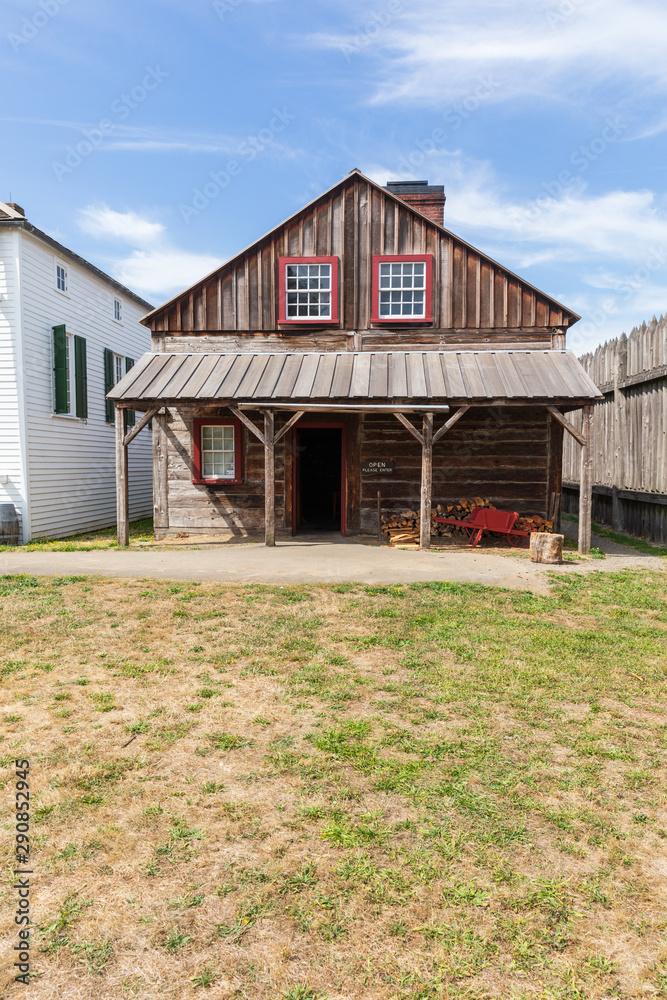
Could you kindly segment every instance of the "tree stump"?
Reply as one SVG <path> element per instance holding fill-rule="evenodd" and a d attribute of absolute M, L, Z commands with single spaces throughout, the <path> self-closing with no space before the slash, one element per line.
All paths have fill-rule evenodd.
<path fill-rule="evenodd" d="M 531 560 L 536 563 L 561 564 L 563 560 L 562 556 L 563 552 L 564 535 L 560 534 L 537 532 L 533 532 L 530 536 L 530 552 Z"/>

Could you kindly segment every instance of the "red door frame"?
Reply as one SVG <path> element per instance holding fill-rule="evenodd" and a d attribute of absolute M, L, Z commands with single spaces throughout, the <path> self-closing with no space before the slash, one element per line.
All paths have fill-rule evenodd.
<path fill-rule="evenodd" d="M 305 421 L 301 420 L 294 427 L 292 433 L 292 535 L 295 536 L 297 532 L 296 515 L 297 506 L 296 497 L 298 485 L 297 474 L 298 451 L 297 451 L 298 429 L 341 429 L 341 536 L 346 537 L 347 491 L 346 462 L 346 423 L 339 421 Z"/>

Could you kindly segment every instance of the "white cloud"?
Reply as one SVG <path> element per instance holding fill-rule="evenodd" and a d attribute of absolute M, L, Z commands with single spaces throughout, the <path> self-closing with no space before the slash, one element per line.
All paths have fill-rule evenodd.
<path fill-rule="evenodd" d="M 123 212 L 116 211 L 104 204 L 88 205 L 79 213 L 78 224 L 83 231 L 101 241 L 114 244 L 123 243 L 132 248 L 131 252 L 121 255 L 109 255 L 106 266 L 113 276 L 131 289 L 153 301 L 167 298 L 192 284 L 219 266 L 223 260 L 209 255 L 195 253 L 173 246 L 166 235 L 166 227 L 130 210 Z"/>
<path fill-rule="evenodd" d="M 577 351 L 588 350 L 605 338 L 614 337 L 655 314 L 667 311 L 667 207 L 651 190 L 617 190 L 592 195 L 582 179 L 559 192 L 553 186 L 554 195 L 522 200 L 509 196 L 488 162 L 480 162 L 464 156 L 461 152 L 436 151 L 416 171 L 436 184 L 447 180 L 446 227 L 563 302 L 583 317 L 569 335 L 570 346 Z M 543 268 L 551 264 L 555 276 L 570 270 L 569 292 L 565 294 L 530 275 L 531 268 Z M 396 172 L 376 163 L 364 167 L 364 172 L 380 183 L 396 176 Z"/>
<path fill-rule="evenodd" d="M 495 78 L 493 100 L 502 101 L 520 96 L 534 100 L 564 101 L 585 80 L 594 88 L 607 84 L 624 86 L 628 78 L 663 92 L 667 89 L 667 64 L 664 58 L 664 40 L 667 35 L 667 8 L 656 0 L 475 0 L 423 0 L 418 4 L 404 4 L 381 24 L 383 8 L 374 0 L 361 4 L 350 5 L 357 27 L 348 32 L 321 33 L 310 37 L 311 45 L 357 52 L 376 60 L 376 85 L 373 98 L 376 102 L 411 102 L 434 105 L 461 99 L 472 93 L 482 79 Z"/>
<path fill-rule="evenodd" d="M 273 129 L 269 123 L 275 118 L 272 110 L 267 116 L 268 124 L 257 129 L 257 134 L 233 135 L 222 133 L 195 132 L 151 126 L 134 126 L 113 121 L 97 147 L 95 152 L 114 151 L 209 153 L 243 157 L 248 157 L 254 147 L 253 160 L 258 151 L 266 151 L 277 157 L 288 159 L 301 155 L 301 151 L 276 138 L 283 128 Z M 92 130 L 99 130 L 99 123 L 74 120 L 30 118 L 3 116 L 0 121 L 64 129 L 83 134 Z M 254 2 L 268 2 L 268 0 L 254 0 Z M 278 125 L 283 124 L 278 115 Z"/>
<path fill-rule="evenodd" d="M 152 243 L 161 238 L 165 230 L 164 224 L 152 222 L 132 211 L 122 212 L 114 211 L 104 204 L 85 207 L 79 214 L 79 228 L 96 238 L 119 241 L 135 246 L 144 246 L 148 243 Z"/>
<path fill-rule="evenodd" d="M 534 198 L 520 200 L 508 196 L 496 176 L 490 163 L 469 158 L 458 151 L 438 151 L 428 156 L 427 165 L 418 169 L 434 183 L 447 182 L 446 226 L 461 234 L 472 233 L 499 247 L 506 260 L 508 255 L 525 266 L 557 259 L 584 261 L 602 258 L 632 262 L 639 260 L 653 248 L 667 248 L 667 208 L 651 190 L 614 190 L 599 194 L 590 194 L 581 176 L 566 188 L 555 179 L 548 179 L 541 193 L 537 191 Z M 397 174 L 381 164 L 366 166 L 364 171 L 381 184 Z"/>
<path fill-rule="evenodd" d="M 174 248 L 165 247 L 142 251 L 136 249 L 129 256 L 116 261 L 114 267 L 114 276 L 124 284 L 133 289 L 138 289 L 149 297 L 166 299 L 193 284 L 219 266 L 223 261 L 211 256 L 192 253 Z"/>

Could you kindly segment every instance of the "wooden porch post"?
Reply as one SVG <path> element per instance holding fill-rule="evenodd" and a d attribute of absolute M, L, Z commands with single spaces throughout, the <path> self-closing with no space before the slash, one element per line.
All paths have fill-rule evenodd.
<path fill-rule="evenodd" d="M 167 420 L 167 410 L 159 412 L 154 418 L 153 437 L 153 490 L 154 530 L 166 530 L 169 526 L 168 497 L 168 442 L 166 430 Z"/>
<path fill-rule="evenodd" d="M 583 408 L 583 425 L 582 432 L 584 440 L 581 446 L 580 489 L 579 524 L 578 550 L 580 555 L 589 555 L 591 546 L 592 481 L 593 447 L 593 406 L 589 404 Z"/>
<path fill-rule="evenodd" d="M 126 427 L 126 409 L 115 403 L 116 479 L 117 509 L 117 539 L 119 547 L 127 547 L 129 543 L 129 495 L 128 472 L 128 451 L 125 443 Z"/>
<path fill-rule="evenodd" d="M 422 469 L 421 492 L 420 521 L 420 550 L 428 550 L 431 546 L 431 515 L 432 481 L 433 428 L 434 416 L 432 412 L 426 412 L 423 416 L 422 439 Z"/>
<path fill-rule="evenodd" d="M 275 415 L 273 410 L 267 409 L 264 413 L 265 476 L 265 546 L 275 546 Z"/>

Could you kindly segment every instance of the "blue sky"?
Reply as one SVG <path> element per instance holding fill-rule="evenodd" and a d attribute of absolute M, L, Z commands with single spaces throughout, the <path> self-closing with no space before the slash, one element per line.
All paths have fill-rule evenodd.
<path fill-rule="evenodd" d="M 0 120 L 0 199 L 20 202 L 32 222 L 157 304 L 188 285 L 278 223 L 357 166 L 376 180 L 414 178 L 447 185 L 446 226 L 584 316 L 569 338 L 578 353 L 667 309 L 667 200 L 665 196 L 667 120 L 667 6 L 640 0 L 253 0 L 3 0 L 0 16 L 0 71 L 3 81 Z"/>

